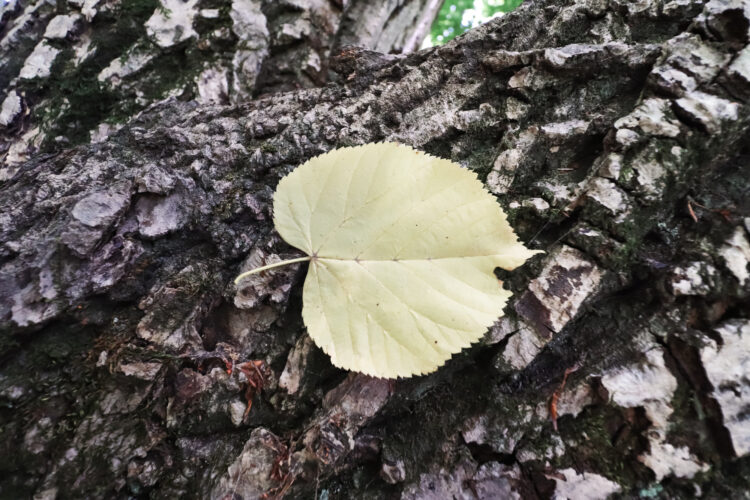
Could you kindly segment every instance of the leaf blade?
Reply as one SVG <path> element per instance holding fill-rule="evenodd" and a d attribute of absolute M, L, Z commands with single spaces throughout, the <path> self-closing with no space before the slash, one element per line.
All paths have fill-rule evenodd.
<path fill-rule="evenodd" d="M 381 377 L 405 377 L 432 372 L 458 351 L 479 340 L 501 313 L 510 294 L 494 276 L 495 267 L 515 268 L 536 253 L 519 243 L 499 205 L 471 171 L 400 145 L 383 143 L 334 150 L 304 163 L 280 182 L 274 201 L 274 222 L 284 240 L 312 256 L 303 291 L 303 319 L 312 338 L 330 357 L 336 366 Z"/>

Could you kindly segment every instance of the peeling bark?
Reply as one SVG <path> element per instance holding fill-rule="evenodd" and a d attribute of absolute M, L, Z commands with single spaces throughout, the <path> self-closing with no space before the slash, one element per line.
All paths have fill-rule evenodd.
<path fill-rule="evenodd" d="M 748 345 L 750 206 L 747 195 L 750 164 L 748 38 L 750 11 L 742 1 L 571 1 L 534 1 L 441 47 L 398 57 L 351 50 L 334 62 L 344 80 L 324 87 L 274 94 L 235 106 L 208 106 L 171 99 L 153 104 L 105 142 L 35 157 L 17 167 L 0 186 L 0 390 L 1 496 L 254 498 L 264 493 L 292 498 L 498 498 L 602 498 L 608 495 L 737 497 L 750 489 Z M 300 316 L 303 264 L 259 275 L 235 288 L 231 279 L 246 268 L 299 255 L 274 235 L 270 212 L 273 189 L 280 178 L 306 159 L 336 147 L 384 140 L 401 141 L 475 170 L 495 194 L 524 242 L 547 251 L 518 271 L 500 276 L 515 295 L 485 339 L 430 376 L 389 382 L 340 371 L 306 337 Z M 248 380 L 238 364 L 261 361 L 263 390 L 247 392 Z M 550 420 L 550 399 L 556 394 L 557 430 Z M 566 369 L 576 366 L 563 389 L 558 392 Z"/>

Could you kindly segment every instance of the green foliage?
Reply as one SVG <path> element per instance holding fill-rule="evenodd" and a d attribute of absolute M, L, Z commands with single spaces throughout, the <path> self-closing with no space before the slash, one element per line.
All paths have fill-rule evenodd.
<path fill-rule="evenodd" d="M 433 45 L 443 44 L 466 31 L 487 21 L 491 18 L 512 11 L 520 5 L 523 0 L 446 0 L 432 25 L 430 37 Z"/>

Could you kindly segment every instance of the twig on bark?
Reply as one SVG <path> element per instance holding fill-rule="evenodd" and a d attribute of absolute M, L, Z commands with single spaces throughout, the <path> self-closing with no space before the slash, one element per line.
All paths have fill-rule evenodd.
<path fill-rule="evenodd" d="M 549 411 L 550 417 L 552 421 L 553 427 L 556 432 L 558 431 L 557 418 L 558 414 L 557 409 L 557 404 L 559 399 L 566 384 L 568 376 L 572 373 L 576 371 L 580 368 L 580 363 L 576 363 L 571 367 L 565 370 L 564 374 L 563 379 L 560 385 L 555 391 L 552 396 L 549 403 Z"/>

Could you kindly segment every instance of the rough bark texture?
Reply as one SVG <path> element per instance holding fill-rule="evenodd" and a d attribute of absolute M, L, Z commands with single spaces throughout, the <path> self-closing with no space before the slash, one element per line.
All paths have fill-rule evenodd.
<path fill-rule="evenodd" d="M 263 97 L 239 106 L 208 106 L 171 99 L 151 106 L 106 142 L 30 159 L 0 186 L 0 318 L 2 361 L 0 380 L 0 496 L 12 498 L 148 497 L 257 498 L 264 494 L 303 498 L 529 498 L 680 497 L 739 498 L 750 490 L 750 242 L 750 112 L 749 3 L 736 0 L 549 1 L 534 1 L 441 47 L 400 57 L 348 50 L 332 64 L 342 75 L 338 84 Z M 503 279 L 515 296 L 486 338 L 430 376 L 390 382 L 338 371 L 306 336 L 300 315 L 304 265 L 258 276 L 235 289 L 231 279 L 245 268 L 298 254 L 274 236 L 270 211 L 273 188 L 280 178 L 307 158 L 342 145 L 398 140 L 476 170 L 506 210 L 523 241 L 547 252 Z M 261 378 L 262 392 L 247 389 Z"/>
<path fill-rule="evenodd" d="M 100 142 L 151 103 L 173 96 L 185 101 L 193 99 L 205 104 L 239 103 L 258 95 L 321 85 L 327 81 L 330 53 L 339 53 L 342 43 L 387 53 L 404 51 L 404 40 L 424 29 L 414 21 L 422 16 L 429 26 L 438 10 L 422 11 L 428 0 L 81 0 L 57 3 L 47 0 L 3 0 L 0 16 L 0 180 L 9 178 L 17 165 L 38 151 L 51 152 L 89 141 Z"/>
<path fill-rule="evenodd" d="M 353 2 L 344 14 L 342 23 L 336 37 L 336 47 L 356 46 L 370 48 L 382 53 L 399 52 L 411 52 L 417 48 L 429 31 L 429 27 L 437 14 L 442 1 L 428 0 L 387 0 L 379 2 Z M 417 38 L 416 42 L 411 38 Z"/>

